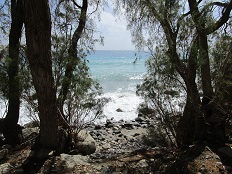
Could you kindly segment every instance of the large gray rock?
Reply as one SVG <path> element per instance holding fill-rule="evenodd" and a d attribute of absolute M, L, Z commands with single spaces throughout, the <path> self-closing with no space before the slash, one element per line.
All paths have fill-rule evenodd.
<path fill-rule="evenodd" d="M 76 147 L 82 155 L 89 155 L 95 152 L 96 150 L 96 143 L 95 141 L 89 133 L 85 130 L 81 130 L 78 134 L 78 139 L 80 140 L 76 145 Z"/>
<path fill-rule="evenodd" d="M 13 173 L 13 166 L 12 166 L 8 163 L 3 163 L 5 164 L 1 164 L 0 167 L 0 173 L 2 174 L 6 174 Z"/>

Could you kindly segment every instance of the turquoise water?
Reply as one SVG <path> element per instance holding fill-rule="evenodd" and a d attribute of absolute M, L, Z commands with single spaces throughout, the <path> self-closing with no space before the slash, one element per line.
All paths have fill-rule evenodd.
<path fill-rule="evenodd" d="M 117 92 L 115 91 L 124 92 L 135 92 L 135 88 L 138 83 L 140 83 L 146 71 L 145 62 L 149 56 L 149 54 L 144 52 L 126 51 L 96 51 L 95 54 L 90 55 L 86 58 L 89 60 L 89 65 L 91 73 L 93 78 L 99 81 L 102 87 L 104 92 Z"/>
<path fill-rule="evenodd" d="M 103 97 L 110 98 L 110 102 L 104 107 L 103 112 L 106 118 L 112 118 L 112 117 L 116 120 L 120 120 L 122 119 L 127 120 L 131 120 L 137 117 L 137 109 L 142 100 L 140 97 L 136 96 L 136 86 L 142 82 L 143 77 L 146 73 L 145 62 L 149 57 L 149 54 L 143 52 L 137 53 L 134 51 L 96 51 L 95 54 L 90 55 L 86 58 L 89 60 L 90 73 L 91 72 L 93 78 L 98 81 L 103 88 Z M 118 112 L 116 111 L 119 107 L 123 112 Z"/>
<path fill-rule="evenodd" d="M 103 112 L 105 119 L 113 117 L 116 120 L 120 120 L 122 119 L 127 120 L 131 120 L 137 117 L 137 108 L 142 101 L 140 97 L 136 96 L 136 85 L 141 83 L 144 76 L 146 72 L 145 63 L 149 56 L 149 54 L 143 52 L 137 53 L 133 51 L 96 51 L 95 54 L 88 55 L 87 58 L 89 61 L 90 72 L 91 72 L 93 78 L 97 80 L 103 88 L 104 93 L 102 97 L 110 98 L 110 102 L 105 105 Z M 23 125 L 25 123 L 29 121 L 28 118 L 24 117 L 26 110 L 23 103 L 20 112 L 21 114 L 19 123 Z M 6 108 L 5 104 L 0 102 L 0 114 L 3 115 Z M 119 107 L 123 112 L 118 112 L 116 111 Z"/>

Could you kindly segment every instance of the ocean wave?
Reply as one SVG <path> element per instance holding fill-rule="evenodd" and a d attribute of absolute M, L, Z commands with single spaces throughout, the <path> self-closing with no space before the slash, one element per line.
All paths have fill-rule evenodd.
<path fill-rule="evenodd" d="M 143 100 L 134 93 L 130 92 L 113 92 L 111 93 L 104 93 L 102 97 L 110 98 L 111 99 L 105 106 L 103 110 L 103 113 L 106 118 L 114 118 L 114 120 L 118 121 L 122 119 L 125 120 L 132 120 L 136 118 L 138 116 L 137 109 L 140 103 L 142 103 Z M 118 109 L 122 110 L 122 112 L 117 112 L 117 108 Z"/>

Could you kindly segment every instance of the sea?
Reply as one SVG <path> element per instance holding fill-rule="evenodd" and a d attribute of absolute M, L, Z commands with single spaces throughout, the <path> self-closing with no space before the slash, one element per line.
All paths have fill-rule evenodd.
<path fill-rule="evenodd" d="M 92 78 L 98 81 L 100 85 L 103 89 L 103 93 L 101 97 L 109 98 L 109 102 L 104 106 L 103 111 L 103 119 L 99 120 L 99 121 L 103 122 L 107 119 L 112 119 L 112 117 L 115 121 L 124 120 L 132 120 L 136 118 L 138 114 L 137 111 L 139 104 L 143 102 L 142 98 L 136 95 L 136 86 L 141 83 L 144 76 L 146 73 L 145 61 L 149 58 L 149 53 L 145 52 L 141 52 L 120 50 L 116 51 L 104 50 L 98 50 L 93 53 L 87 55 L 88 64 Z M 25 109 L 22 102 L 20 113 L 20 117 L 19 124 L 23 125 L 31 120 L 25 117 L 26 113 Z M 0 112 L 1 116 L 5 115 L 6 106 L 4 102 L 0 99 Z M 122 112 L 117 111 L 119 108 Z"/>
<path fill-rule="evenodd" d="M 142 98 L 136 95 L 136 86 L 141 83 L 144 76 L 145 76 L 146 72 L 145 62 L 149 57 L 149 53 L 145 52 L 141 52 L 120 50 L 116 51 L 106 50 L 99 50 L 92 54 L 88 55 L 87 58 L 89 62 L 90 73 L 91 73 L 93 79 L 97 80 L 103 88 L 103 96 L 110 99 L 103 109 L 103 114 L 105 117 L 105 119 L 110 119 L 112 118 L 117 121 L 122 119 L 125 120 L 132 120 L 136 118 L 138 114 L 137 109 L 139 105 L 143 101 Z M 123 112 L 117 112 L 118 108 Z"/>

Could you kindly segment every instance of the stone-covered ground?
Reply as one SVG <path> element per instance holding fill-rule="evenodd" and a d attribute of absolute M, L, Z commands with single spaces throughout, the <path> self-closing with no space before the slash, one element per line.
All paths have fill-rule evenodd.
<path fill-rule="evenodd" d="M 185 174 L 201 174 L 220 173 L 227 174 L 232 173 L 231 149 L 229 146 L 220 148 L 217 151 L 224 160 L 222 161 L 219 156 L 206 146 L 201 146 L 193 145 L 188 149 L 183 151 L 169 147 L 153 147 L 153 148 L 143 145 L 142 138 L 146 133 L 146 128 L 154 124 L 151 120 L 140 118 L 133 121 L 123 121 L 115 122 L 113 119 L 109 120 L 105 123 L 94 125 L 89 125 L 87 131 L 91 137 L 89 141 L 91 144 L 91 149 L 93 145 L 93 140 L 96 151 L 89 155 L 81 155 L 79 149 L 73 149 L 67 154 L 62 154 L 55 156 L 52 151 L 44 149 L 37 153 L 37 158 L 34 162 L 30 160 L 31 165 L 27 168 L 28 157 L 34 154 L 30 151 L 30 146 L 26 144 L 13 148 L 6 145 L 0 148 L 0 173 L 4 174 L 5 173 L 39 173 L 43 174 L 58 173 L 63 174 L 67 173 L 86 174 L 131 174 L 158 174 L 162 173 Z M 38 128 L 31 128 L 27 127 L 23 131 L 24 136 L 27 140 L 35 136 L 38 132 Z"/>

